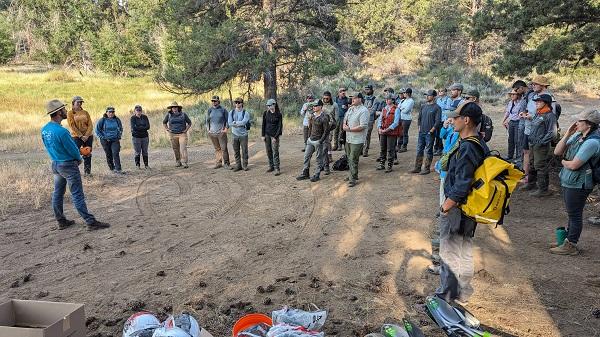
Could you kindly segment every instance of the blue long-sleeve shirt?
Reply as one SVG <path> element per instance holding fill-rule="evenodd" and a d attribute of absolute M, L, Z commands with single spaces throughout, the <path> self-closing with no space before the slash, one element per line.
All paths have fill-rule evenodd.
<path fill-rule="evenodd" d="M 123 130 L 121 122 L 118 117 L 108 118 L 106 115 L 98 121 L 95 128 L 95 132 L 98 137 L 103 140 L 113 141 L 120 140 L 122 135 Z"/>
<path fill-rule="evenodd" d="M 245 128 L 250 119 L 250 113 L 244 110 L 239 111 L 234 109 L 228 115 L 228 123 L 232 130 L 233 135 L 240 137 L 244 137 L 248 135 L 248 130 Z"/>
<path fill-rule="evenodd" d="M 388 128 L 392 130 L 395 129 L 399 126 L 400 122 L 400 115 L 399 113 L 395 113 L 393 123 Z M 382 126 L 382 119 L 384 118 L 379 118 L 377 121 L 377 126 L 379 130 Z M 388 110 L 393 106 L 387 104 Z"/>
<path fill-rule="evenodd" d="M 79 149 L 67 129 L 63 127 L 58 123 L 51 121 L 44 126 L 41 130 L 41 137 L 48 154 L 52 161 L 59 162 L 75 161 L 80 161 L 81 157 Z"/>
<path fill-rule="evenodd" d="M 440 107 L 442 111 L 442 120 L 440 121 L 444 122 L 447 118 L 447 116 L 448 112 L 452 110 L 452 101 L 448 96 L 445 96 L 441 97 L 437 97 L 436 102 Z"/>
<path fill-rule="evenodd" d="M 443 141 L 444 145 L 442 153 L 445 154 L 449 152 L 453 147 L 459 139 L 459 133 L 454 131 L 452 124 L 447 127 L 442 127 L 440 130 L 440 137 Z M 441 170 L 441 164 L 439 160 L 435 163 L 435 170 L 439 173 L 441 178 L 445 178 L 447 175 L 447 171 Z"/>

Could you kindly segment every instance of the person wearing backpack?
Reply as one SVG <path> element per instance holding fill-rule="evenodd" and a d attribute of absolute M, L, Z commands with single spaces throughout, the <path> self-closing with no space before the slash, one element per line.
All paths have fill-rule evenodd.
<path fill-rule="evenodd" d="M 191 127 L 192 123 L 186 112 L 182 112 L 182 106 L 175 102 L 167 107 L 168 111 L 163 120 L 163 125 L 165 129 L 169 134 L 172 147 L 173 148 L 176 161 L 176 167 L 188 168 L 188 156 L 187 147 L 188 137 L 187 133 Z"/>
<path fill-rule="evenodd" d="M 241 170 L 248 171 L 248 132 L 250 128 L 250 114 L 244 108 L 243 98 L 239 97 L 234 100 L 235 108 L 228 113 L 228 123 L 231 128 L 233 136 L 233 146 L 235 162 L 236 164 L 233 171 L 237 172 Z"/>
<path fill-rule="evenodd" d="M 145 169 L 149 169 L 148 156 L 149 135 L 148 131 L 150 128 L 150 123 L 148 117 L 143 112 L 142 106 L 136 105 L 134 108 L 134 112 L 130 119 L 130 123 L 132 135 L 132 139 L 135 155 L 134 159 L 136 167 L 140 170 L 140 155 L 142 156 L 145 167 Z"/>
<path fill-rule="evenodd" d="M 533 99 L 536 104 L 536 113 L 534 118 L 527 114 L 525 117 L 531 120 L 531 129 L 528 137 L 530 148 L 530 162 L 534 165 L 530 165 L 530 170 L 527 185 L 522 189 L 530 191 L 530 196 L 541 197 L 546 197 L 550 195 L 549 186 L 549 162 L 552 154 L 551 149 L 551 141 L 555 138 L 557 130 L 556 121 L 556 117 L 552 110 L 552 97 L 547 94 L 543 94 Z"/>
<path fill-rule="evenodd" d="M 283 124 L 283 116 L 275 99 L 268 99 L 266 103 L 267 109 L 263 114 L 262 127 L 262 138 L 265 144 L 269 165 L 268 173 L 275 171 L 274 173 L 275 177 L 280 175 L 280 159 L 279 155 L 280 139 L 282 134 Z"/>
<path fill-rule="evenodd" d="M 381 109 L 381 118 L 379 118 L 377 124 L 380 137 L 380 159 L 379 164 L 376 169 L 381 170 L 385 169 L 386 158 L 388 163 L 386 173 L 392 172 L 393 164 L 395 159 L 397 139 L 402 131 L 402 127 L 400 124 L 400 114 L 396 113 L 395 95 L 390 93 L 385 98 L 386 105 Z"/>
<path fill-rule="evenodd" d="M 325 159 L 325 170 L 324 174 L 327 175 L 331 174 L 330 166 L 333 161 L 332 154 L 332 136 L 337 126 L 337 119 L 339 107 L 333 100 L 332 97 L 331 92 L 325 91 L 322 96 L 323 108 L 323 112 L 329 116 L 330 124 L 329 133 L 326 141 L 324 150 L 327 155 Z"/>
<path fill-rule="evenodd" d="M 491 118 L 485 114 L 482 114 L 482 117 L 480 125 L 478 127 L 480 133 L 483 139 L 486 143 L 490 141 L 492 137 L 493 131 L 493 123 Z M 477 104 L 477 105 L 481 107 L 480 100 L 480 93 L 476 90 L 470 90 L 464 96 L 466 101 L 473 102 Z"/>
<path fill-rule="evenodd" d="M 379 105 L 379 102 L 374 94 L 373 85 L 369 84 L 363 88 L 364 94 L 364 106 L 368 108 L 369 114 L 369 122 L 366 136 L 365 143 L 363 150 L 363 157 L 368 157 L 368 152 L 370 148 L 371 137 L 372 133 L 373 127 L 377 118 L 377 109 Z"/>
<path fill-rule="evenodd" d="M 109 169 L 115 173 L 122 174 L 120 158 L 120 140 L 122 135 L 123 129 L 121 121 L 115 114 L 115 110 L 113 107 L 109 106 L 101 119 L 96 124 L 95 132 L 100 141 L 106 155 L 106 159 Z"/>
<path fill-rule="evenodd" d="M 465 202 L 471 190 L 476 169 L 482 164 L 489 150 L 487 146 L 478 132 L 477 127 L 481 122 L 482 110 L 478 105 L 472 102 L 467 102 L 448 114 L 452 118 L 455 131 L 459 133 L 460 138 L 456 149 L 449 154 L 447 165 L 447 173 L 444 184 L 444 193 L 445 199 L 440 208 L 439 224 L 440 228 L 440 253 L 441 263 L 440 276 L 441 282 L 439 287 L 436 291 L 436 295 L 450 303 L 454 301 L 466 302 L 473 293 L 471 283 L 474 273 L 473 250 L 473 238 L 477 224 L 474 220 L 463 215 L 459 206 Z"/>
<path fill-rule="evenodd" d="M 595 184 L 600 183 L 594 179 L 594 171 L 600 173 L 600 136 L 598 129 L 600 122 L 600 113 L 597 109 L 584 112 L 577 116 L 578 121 L 571 125 L 554 150 L 554 155 L 563 156 L 562 167 L 559 176 L 563 194 L 563 199 L 568 217 L 567 237 L 562 244 L 550 249 L 551 254 L 566 255 L 575 255 L 579 253 L 577 246 L 583 228 L 583 212 L 587 198 L 592 191 Z"/>
<path fill-rule="evenodd" d="M 303 170 L 296 180 L 304 180 L 309 178 L 312 183 L 320 180 L 320 173 L 324 170 L 325 164 L 325 158 L 327 154 L 325 150 L 325 144 L 329 134 L 331 123 L 328 115 L 322 111 L 323 104 L 322 100 L 318 100 L 311 103 L 310 107 L 314 110 L 309 120 L 309 135 L 307 142 L 304 158 Z M 310 161 L 314 152 L 316 152 L 316 156 L 317 166 L 314 175 L 310 178 Z"/>

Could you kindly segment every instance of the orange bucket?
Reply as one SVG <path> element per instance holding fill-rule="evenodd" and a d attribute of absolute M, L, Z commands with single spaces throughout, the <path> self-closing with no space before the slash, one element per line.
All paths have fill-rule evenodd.
<path fill-rule="evenodd" d="M 233 337 L 237 337 L 238 333 L 239 333 L 249 328 L 259 324 L 263 323 L 269 326 L 273 325 L 271 317 L 259 313 L 250 314 L 246 315 L 241 318 L 234 324 L 233 329 Z"/>

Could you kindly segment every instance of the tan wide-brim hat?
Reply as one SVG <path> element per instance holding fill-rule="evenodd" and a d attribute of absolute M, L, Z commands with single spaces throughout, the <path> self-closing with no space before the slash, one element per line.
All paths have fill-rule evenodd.
<path fill-rule="evenodd" d="M 548 78 L 544 76 L 538 75 L 539 76 L 535 76 L 532 80 L 532 83 L 541 85 L 546 86 L 550 86 L 550 84 Z"/>
<path fill-rule="evenodd" d="M 181 104 L 180 106 L 176 101 L 174 101 L 166 108 L 168 109 L 172 109 L 170 108 L 175 107 L 182 108 Z"/>
<path fill-rule="evenodd" d="M 46 107 L 45 105 L 47 115 L 51 114 L 65 107 L 65 104 L 61 101 L 57 99 L 53 99 L 46 103 Z"/>
<path fill-rule="evenodd" d="M 600 112 L 596 109 L 592 109 L 594 110 L 586 110 L 576 116 L 577 120 L 586 120 L 592 123 L 596 124 L 600 124 Z"/>

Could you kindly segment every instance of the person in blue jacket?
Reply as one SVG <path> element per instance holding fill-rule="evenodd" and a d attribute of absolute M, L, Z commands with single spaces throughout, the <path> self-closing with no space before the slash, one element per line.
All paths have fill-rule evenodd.
<path fill-rule="evenodd" d="M 63 205 L 65 192 L 68 184 L 72 197 L 72 201 L 79 214 L 85 221 L 89 229 L 97 229 L 110 227 L 110 225 L 99 221 L 87 210 L 79 166 L 82 162 L 82 158 L 78 147 L 67 129 L 61 126 L 61 122 L 67 118 L 67 112 L 64 103 L 55 99 L 50 101 L 46 105 L 46 114 L 50 116 L 51 120 L 41 130 L 41 134 L 42 140 L 48 154 L 52 161 L 52 170 L 54 177 L 54 190 L 52 196 L 52 206 L 59 230 L 67 228 L 75 224 L 75 221 L 67 219 L 64 214 Z"/>
<path fill-rule="evenodd" d="M 106 155 L 106 158 L 109 169 L 115 173 L 122 174 L 120 158 L 120 141 L 123 130 L 122 124 L 119 118 L 115 116 L 115 108 L 108 106 L 106 112 L 96 125 L 95 132 L 100 141 Z"/>

